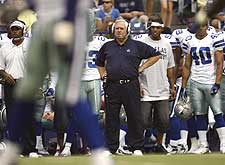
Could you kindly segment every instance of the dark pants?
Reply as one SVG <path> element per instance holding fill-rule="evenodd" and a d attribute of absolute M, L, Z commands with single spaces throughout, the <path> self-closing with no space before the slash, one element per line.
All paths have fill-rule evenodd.
<path fill-rule="evenodd" d="M 126 112 L 128 125 L 128 132 L 127 136 L 128 140 L 128 144 L 131 148 L 131 150 L 143 149 L 142 148 L 144 143 L 143 132 L 143 126 L 141 113 L 140 108 L 140 88 L 138 80 L 133 80 L 128 83 L 124 84 L 122 84 L 111 82 L 107 82 L 105 86 L 105 93 L 106 115 L 105 128 L 106 140 L 107 146 L 112 153 L 115 153 L 119 146 L 119 140 L 120 120 L 119 115 L 121 107 L 122 103 L 123 104 Z"/>
<path fill-rule="evenodd" d="M 15 101 L 14 92 L 14 88 L 15 90 L 16 86 L 4 85 L 4 99 L 6 108 L 7 120 L 7 121 L 11 120 L 9 118 L 9 112 L 12 105 Z"/>
<path fill-rule="evenodd" d="M 157 128 L 157 129 L 160 133 L 164 133 L 169 127 L 170 126 L 169 115 L 169 104 L 168 100 L 161 100 L 157 101 L 142 101 L 141 104 L 141 110 L 143 118 L 144 123 L 144 127 L 147 129 L 148 128 Z"/>
<path fill-rule="evenodd" d="M 20 144 L 23 146 L 20 146 L 24 149 L 22 149 L 22 153 L 23 155 L 27 155 L 31 152 L 35 152 L 36 151 L 35 147 L 36 143 L 36 123 L 33 116 L 27 116 L 30 118 L 33 118 L 33 119 L 31 119 L 31 123 L 28 125 L 26 125 L 26 129 L 25 134 L 24 134 Z M 15 86 L 11 86 L 6 84 L 4 86 L 4 98 L 6 107 L 7 121 L 9 121 L 13 119 L 12 115 L 14 115 L 10 110 L 15 102 L 16 101 L 15 94 L 15 90 L 18 83 L 16 81 L 16 85 Z M 14 123 L 12 122 L 7 122 L 10 123 Z M 10 126 L 8 127 L 12 127 L 14 126 Z"/>

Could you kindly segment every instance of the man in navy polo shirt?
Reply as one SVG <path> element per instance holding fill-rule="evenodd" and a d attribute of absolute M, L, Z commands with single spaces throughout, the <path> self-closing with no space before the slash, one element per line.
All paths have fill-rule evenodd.
<path fill-rule="evenodd" d="M 128 145 L 132 148 L 130 148 L 134 155 L 142 155 L 142 149 L 144 141 L 143 134 L 143 125 L 140 110 L 140 88 L 138 79 L 139 73 L 141 73 L 147 68 L 152 65 L 160 59 L 160 53 L 150 46 L 141 42 L 133 40 L 129 38 L 129 24 L 123 19 L 119 19 L 115 21 L 112 29 L 115 39 L 111 41 L 104 44 L 100 50 L 96 60 L 96 64 L 100 74 L 105 83 L 104 82 L 105 97 L 106 113 L 105 130 L 107 142 L 107 146 L 112 153 L 114 153 L 117 151 L 119 144 L 119 133 L 120 123 L 119 114 L 121 105 L 124 105 L 125 109 L 128 119 Z M 139 66 L 142 59 L 147 59 L 146 62 Z"/>

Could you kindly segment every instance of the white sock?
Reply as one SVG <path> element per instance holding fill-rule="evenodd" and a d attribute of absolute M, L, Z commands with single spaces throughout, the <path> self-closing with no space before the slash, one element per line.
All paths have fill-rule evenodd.
<path fill-rule="evenodd" d="M 39 149 L 45 148 L 43 147 L 42 136 L 36 136 L 36 147 L 34 148 Z"/>
<path fill-rule="evenodd" d="M 65 144 L 65 148 L 69 148 L 70 149 L 72 145 L 72 143 L 66 142 Z"/>
<path fill-rule="evenodd" d="M 125 131 L 120 129 L 119 142 L 120 144 L 118 145 L 122 147 L 126 145 L 125 143 L 125 139 L 126 133 Z"/>
<path fill-rule="evenodd" d="M 166 141 L 165 143 L 166 139 L 166 133 L 163 133 L 162 142 L 162 144 L 165 148 L 166 145 Z"/>
<path fill-rule="evenodd" d="M 196 137 L 194 137 L 190 139 L 191 141 L 191 146 L 198 146 L 199 141 L 198 140 Z"/>
<path fill-rule="evenodd" d="M 199 140 L 200 144 L 204 146 L 208 146 L 207 138 L 206 133 L 207 135 L 207 131 L 197 131 L 199 136 Z"/>
<path fill-rule="evenodd" d="M 220 140 L 220 145 L 225 145 L 225 127 L 221 127 L 216 129 Z"/>
<path fill-rule="evenodd" d="M 172 146 L 177 146 L 178 144 L 178 140 L 170 140 L 169 144 Z"/>
<path fill-rule="evenodd" d="M 67 133 L 64 133 L 64 137 L 63 141 L 64 139 L 63 144 L 65 144 L 66 143 Z"/>
<path fill-rule="evenodd" d="M 188 131 L 184 130 L 181 130 L 180 132 L 182 144 L 187 145 Z"/>

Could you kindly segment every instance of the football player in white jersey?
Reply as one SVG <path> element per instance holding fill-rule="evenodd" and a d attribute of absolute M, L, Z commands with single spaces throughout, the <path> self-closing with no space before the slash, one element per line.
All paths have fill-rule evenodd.
<path fill-rule="evenodd" d="M 207 26 L 206 24 L 199 27 L 196 34 L 188 36 L 183 43 L 183 47 L 187 54 L 185 58 L 185 63 L 183 68 L 182 77 L 182 88 L 186 87 L 188 79 L 190 75 L 190 96 L 193 110 L 196 116 L 197 130 L 199 138 L 200 147 L 192 153 L 201 154 L 209 152 L 208 144 L 206 135 L 208 126 L 208 107 L 212 107 L 211 108 L 214 114 L 215 124 L 216 129 L 218 133 L 220 140 L 220 151 L 225 154 L 225 123 L 223 118 L 223 114 L 221 108 L 221 94 L 219 89 L 222 77 L 223 65 L 223 48 L 225 44 L 222 35 L 207 35 Z"/>
<path fill-rule="evenodd" d="M 152 21 L 150 29 L 150 36 L 145 37 L 140 40 L 141 41 L 152 46 L 162 54 L 160 60 L 155 64 L 144 71 L 140 76 L 140 82 L 142 89 L 141 108 L 144 118 L 143 117 L 145 129 L 152 128 L 153 121 L 158 131 L 157 140 L 156 152 L 167 152 L 162 144 L 163 144 L 163 135 L 169 127 L 169 111 L 168 104 L 169 98 L 173 100 L 175 97 L 175 92 L 174 83 L 175 79 L 174 70 L 175 65 L 174 58 L 171 45 L 166 39 L 160 36 L 163 29 L 163 25 L 162 21 L 160 17 L 154 17 Z M 154 120 L 152 117 L 152 113 L 155 115 Z"/>
<path fill-rule="evenodd" d="M 172 47 L 176 66 L 175 65 L 176 91 L 176 98 L 175 100 L 171 100 L 169 105 L 170 113 L 170 128 L 167 132 L 167 140 L 169 140 L 165 143 L 168 143 L 167 147 L 167 151 L 172 154 L 179 153 L 184 153 L 188 150 L 187 141 L 187 126 L 186 121 L 183 121 L 176 116 L 174 112 L 174 108 L 183 91 L 181 91 L 181 78 L 180 78 L 183 65 L 183 59 L 182 52 L 179 40 L 174 37 L 173 35 L 169 34 L 162 34 L 161 36 L 168 40 L 170 43 Z M 170 32 L 168 28 L 167 30 L 164 29 L 163 33 L 167 33 Z"/>
<path fill-rule="evenodd" d="M 80 94 L 83 99 L 87 99 L 91 104 L 94 112 L 98 117 L 98 114 L 100 109 L 101 95 L 101 84 L 100 75 L 95 64 L 95 59 L 98 52 L 102 46 L 108 39 L 103 36 L 95 35 L 97 36 L 93 36 L 93 40 L 89 42 L 88 41 L 86 56 L 84 64 L 84 72 L 83 70 L 81 85 Z M 74 137 L 76 129 L 74 125 L 71 121 L 71 125 L 69 125 L 69 128 L 67 132 L 67 137 L 64 149 L 63 150 L 60 154 L 60 156 L 70 156 L 71 154 L 70 150 L 72 145 L 73 140 L 74 139 L 70 137 Z"/>
<path fill-rule="evenodd" d="M 96 114 L 97 113 L 98 113 L 100 109 L 100 100 L 101 87 L 100 89 L 101 84 L 100 77 L 99 73 L 95 64 L 95 59 L 98 52 L 101 47 L 108 39 L 103 36 L 94 36 L 92 41 L 88 43 L 87 51 L 85 61 L 85 68 L 82 77 L 81 92 L 81 96 L 88 99 L 91 103 Z"/>
<path fill-rule="evenodd" d="M 221 86 L 221 92 L 222 104 L 222 108 L 224 115 L 225 113 L 225 58 L 224 59 L 224 65 L 222 77 Z M 218 19 L 213 19 L 211 22 L 211 23 L 214 22 L 213 24 L 215 28 L 217 31 L 217 33 L 221 34 L 224 38 L 225 41 L 225 32 L 223 31 L 221 31 L 219 24 L 220 24 Z M 224 57 L 225 57 L 225 45 L 223 49 Z M 225 115 L 224 118 L 225 120 Z"/>
<path fill-rule="evenodd" d="M 195 118 L 193 117 L 186 121 L 182 120 L 181 121 L 181 128 L 180 135 L 181 133 L 181 138 L 184 144 L 187 144 L 188 135 L 188 133 L 191 140 L 191 147 L 189 151 L 190 152 L 191 152 L 197 148 L 198 148 L 197 131 L 196 129 Z M 192 35 L 196 32 L 196 29 L 193 23 L 193 17 L 189 17 L 191 18 L 187 18 L 186 23 L 187 21 L 187 28 L 185 29 L 177 29 L 173 31 L 172 35 L 177 39 L 179 43 L 181 48 L 183 47 L 182 46 L 183 41 L 187 36 Z M 180 84 L 181 78 L 178 78 L 177 81 L 177 88 L 181 88 Z M 186 88 L 186 92 L 188 96 L 189 94 L 189 82 Z M 185 53 L 186 52 L 182 49 L 182 58 L 184 55 Z M 183 93 L 183 91 L 180 92 Z M 176 96 L 179 97 L 179 95 Z M 184 61 L 184 58 L 183 59 Z M 181 62 L 182 64 L 182 61 Z M 182 71 L 182 68 L 181 69 Z"/>
<path fill-rule="evenodd" d="M 0 36 L 0 48 L 3 44 L 8 43 L 11 41 L 9 37 L 8 38 L 8 33 L 1 33 Z"/>

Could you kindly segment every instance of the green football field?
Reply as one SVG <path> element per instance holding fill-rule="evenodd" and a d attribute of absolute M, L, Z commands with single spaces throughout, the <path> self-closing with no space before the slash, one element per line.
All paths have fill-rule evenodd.
<path fill-rule="evenodd" d="M 225 155 L 221 154 L 216 154 L 194 155 L 184 155 L 186 154 L 180 155 L 155 155 L 149 154 L 151 155 L 145 155 L 141 157 L 131 156 L 112 156 L 115 161 L 115 165 L 225 165 Z M 74 156 L 72 157 L 57 158 L 53 157 L 35 158 L 20 158 L 19 163 L 19 165 L 89 165 L 90 160 L 90 156 Z M 105 165 L 103 164 L 98 164 L 101 165 Z"/>

